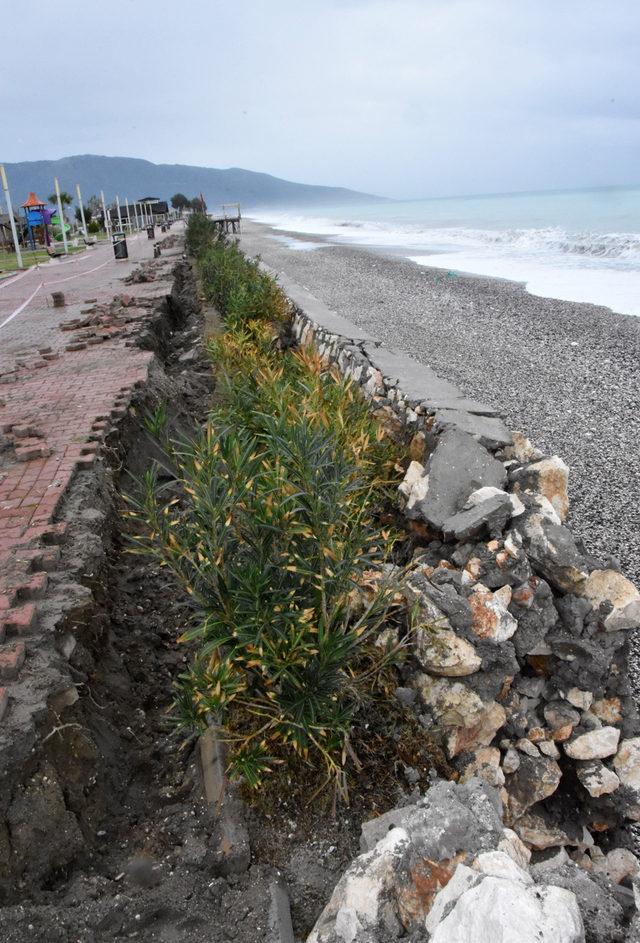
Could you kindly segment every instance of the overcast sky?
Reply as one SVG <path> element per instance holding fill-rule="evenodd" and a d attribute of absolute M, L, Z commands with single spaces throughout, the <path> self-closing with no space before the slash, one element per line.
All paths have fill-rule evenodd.
<path fill-rule="evenodd" d="M 34 160 L 86 153 L 143 157 L 155 162 L 244 167 L 303 182 L 339 185 L 400 197 L 640 183 L 640 0 L 173 0 L 2 0 L 0 75 L 0 161 Z"/>

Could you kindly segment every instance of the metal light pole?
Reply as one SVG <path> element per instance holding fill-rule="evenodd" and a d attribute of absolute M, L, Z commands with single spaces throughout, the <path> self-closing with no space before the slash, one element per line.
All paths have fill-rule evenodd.
<path fill-rule="evenodd" d="M 111 227 L 110 224 L 110 218 L 107 212 L 106 204 L 105 202 L 104 191 L 101 190 L 101 199 L 103 210 L 105 229 L 108 238 L 109 240 Z"/>
<path fill-rule="evenodd" d="M 130 235 L 132 231 L 131 215 L 128 198 L 126 196 L 125 201 L 127 218 L 127 222 Z"/>
<path fill-rule="evenodd" d="M 121 214 L 121 210 L 120 206 L 119 195 L 116 195 L 116 202 L 118 222 L 118 231 L 122 231 Z"/>
<path fill-rule="evenodd" d="M 55 189 L 58 207 L 58 212 L 60 223 L 64 250 L 65 254 L 68 254 L 68 247 L 65 229 L 65 223 L 63 214 L 60 190 L 58 178 L 54 177 Z"/>
<path fill-rule="evenodd" d="M 77 198 L 79 203 L 82 225 L 85 239 L 89 238 L 85 219 L 84 208 L 83 206 L 81 192 L 79 184 L 76 184 L 76 188 Z"/>
<path fill-rule="evenodd" d="M 4 165 L 0 165 L 0 175 L 5 196 L 15 250 L 17 267 L 20 269 L 24 268 L 16 229 L 9 189 Z"/>

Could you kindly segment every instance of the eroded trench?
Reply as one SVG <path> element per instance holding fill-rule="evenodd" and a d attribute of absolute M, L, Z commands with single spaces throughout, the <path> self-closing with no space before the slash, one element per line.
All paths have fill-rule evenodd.
<path fill-rule="evenodd" d="M 176 736 L 171 721 L 172 685 L 189 657 L 176 640 L 192 618 L 189 603 L 157 564 L 130 553 L 123 495 L 136 489 L 135 481 L 159 454 L 144 421 L 161 401 L 169 406 L 169 435 L 179 439 L 199 427 L 215 394 L 215 379 L 201 340 L 218 329 L 217 314 L 202 307 L 189 261 L 178 262 L 172 294 L 154 310 L 138 343 L 156 352 L 149 384 L 135 393 L 124 416 L 107 438 L 103 461 L 75 477 L 60 518 L 68 524 L 59 566 L 51 576 L 52 594 L 75 599 L 56 631 L 58 644 L 68 658 L 69 684 L 39 717 L 29 760 L 11 782 L 0 841 L 0 938 L 8 943 L 70 943 L 123 939 L 170 941 L 254 941 L 279 939 L 273 923 L 274 901 L 284 891 L 289 898 L 295 937 L 305 938 L 348 862 L 357 854 L 360 822 L 402 800 L 404 767 L 401 758 L 381 772 L 377 757 L 363 764 L 361 797 L 334 815 L 322 797 L 311 802 L 304 786 L 272 789 L 268 796 L 250 804 L 235 796 L 228 804 L 231 818 L 222 825 L 215 806 L 207 802 L 198 742 Z M 431 766 L 426 752 L 421 767 L 412 754 L 414 780 L 404 782 L 407 795 L 415 786 L 416 764 L 427 781 Z M 381 717 L 380 742 L 388 735 Z"/>

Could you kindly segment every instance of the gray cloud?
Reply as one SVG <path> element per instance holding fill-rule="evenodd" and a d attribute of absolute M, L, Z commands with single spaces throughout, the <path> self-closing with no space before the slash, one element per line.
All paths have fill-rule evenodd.
<path fill-rule="evenodd" d="M 7 161 L 60 157 L 74 152 L 140 156 L 156 161 L 247 167 L 306 182 L 322 182 L 402 196 L 614 184 L 637 182 L 640 151 L 640 58 L 637 53 L 640 6 L 635 0 L 292 0 L 164 0 L 110 0 L 106 2 L 27 0 L 3 12 L 3 29 L 9 37 L 0 60 L 0 158 Z"/>

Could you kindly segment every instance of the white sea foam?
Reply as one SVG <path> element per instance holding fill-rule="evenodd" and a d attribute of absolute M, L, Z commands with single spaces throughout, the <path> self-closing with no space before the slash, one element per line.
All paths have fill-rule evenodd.
<path fill-rule="evenodd" d="M 574 192 L 570 200 L 564 195 L 547 194 L 446 201 L 418 201 L 414 203 L 368 206 L 361 209 L 331 210 L 324 217 L 303 213 L 264 214 L 254 217 L 281 231 L 317 235 L 332 243 L 396 249 L 420 265 L 521 281 L 533 295 L 605 305 L 620 313 L 640 315 L 640 217 L 637 209 L 640 190 L 630 190 L 631 197 L 615 194 L 614 212 L 603 202 L 602 191 Z M 629 230 L 605 227 L 620 222 L 630 224 Z M 532 221 L 541 222 L 548 216 L 555 225 L 529 225 Z M 316 247 L 317 243 L 303 243 L 298 248 Z M 558 225 L 556 220 L 564 217 L 566 225 Z"/>

